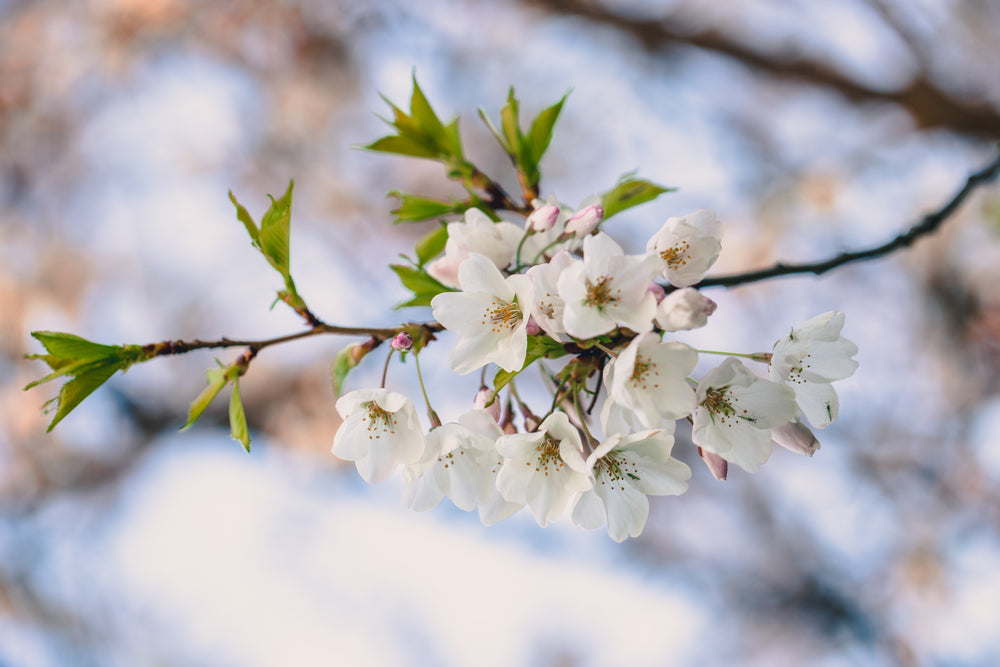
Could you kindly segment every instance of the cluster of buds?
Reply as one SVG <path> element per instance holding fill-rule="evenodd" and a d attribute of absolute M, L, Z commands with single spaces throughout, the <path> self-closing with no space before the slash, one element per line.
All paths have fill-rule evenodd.
<path fill-rule="evenodd" d="M 541 526 L 566 515 L 588 530 L 604 525 L 617 542 L 640 534 L 648 517 L 649 496 L 684 493 L 691 470 L 673 455 L 675 420 L 691 420 L 693 442 L 714 476 L 725 480 L 730 463 L 753 473 L 770 457 L 772 441 L 809 456 L 820 446 L 810 428 L 824 428 L 838 417 L 838 398 L 830 382 L 853 375 L 857 347 L 841 336 L 844 314 L 832 311 L 815 317 L 776 342 L 771 353 L 732 354 L 698 380 L 692 378 L 700 351 L 669 337 L 670 332 L 705 327 L 716 305 L 695 288 L 721 253 L 722 226 L 713 212 L 703 210 L 668 220 L 648 242 L 645 254 L 629 255 L 601 227 L 603 209 L 594 203 L 573 212 L 554 202 L 537 201 L 523 224 L 494 220 L 481 210 L 468 209 L 463 220 L 449 223 L 444 253 L 428 265 L 427 272 L 449 289 L 430 300 L 435 320 L 457 338 L 447 358 L 459 375 L 496 367 L 492 388 L 483 387 L 470 411 L 425 433 L 410 399 L 386 388 L 357 390 L 340 397 L 336 406 L 344 421 L 334 440 L 333 454 L 356 463 L 360 475 L 369 482 L 382 481 L 401 468 L 405 480 L 404 503 L 417 511 L 432 508 L 446 497 L 462 510 L 477 509 L 484 524 L 496 522 L 527 506 Z M 547 371 L 553 401 L 540 417 L 521 402 L 515 387 L 518 373 L 535 363 L 563 364 Z M 767 367 L 760 376 L 742 362 L 744 358 Z M 410 348 L 399 336 L 391 345 L 396 351 Z M 520 408 L 522 420 L 514 418 L 513 404 Z M 599 406 L 599 418 L 591 422 L 590 413 Z"/>

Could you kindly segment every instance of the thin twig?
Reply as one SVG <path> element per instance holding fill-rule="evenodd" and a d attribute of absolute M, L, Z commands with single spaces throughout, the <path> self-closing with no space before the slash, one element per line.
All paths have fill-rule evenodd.
<path fill-rule="evenodd" d="M 955 212 L 974 190 L 997 179 L 1000 174 L 1000 152 L 992 162 L 969 176 L 963 186 L 946 204 L 936 211 L 926 215 L 907 230 L 884 244 L 866 249 L 842 253 L 828 259 L 816 262 L 791 264 L 779 263 L 769 268 L 753 271 L 705 278 L 696 286 L 700 288 L 718 286 L 728 287 L 756 282 L 783 276 L 809 273 L 818 275 L 852 262 L 868 260 L 884 256 L 897 250 L 911 246 L 917 239 L 933 233 Z M 668 285 L 664 288 L 669 292 L 677 288 Z"/>

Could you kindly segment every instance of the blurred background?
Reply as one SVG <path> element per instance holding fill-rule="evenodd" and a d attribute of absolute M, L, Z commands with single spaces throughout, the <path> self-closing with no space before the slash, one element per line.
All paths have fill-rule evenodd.
<path fill-rule="evenodd" d="M 516 192 L 509 166 L 475 115 L 481 105 L 495 118 L 513 84 L 529 117 L 572 89 L 543 167 L 542 192 L 573 206 L 630 170 L 680 191 L 614 219 L 609 230 L 634 253 L 668 216 L 711 207 L 727 225 L 718 274 L 823 258 L 886 241 L 947 201 L 970 173 L 992 160 L 1000 127 L 1000 4 L 987 0 L 728 0 L 724 3 L 573 0 L 186 2 L 182 0 L 0 1 L 0 665 L 88 665 L 1000 665 L 1000 187 L 984 187 L 933 236 L 886 259 L 844 267 L 822 277 L 792 277 L 708 293 L 720 305 L 709 326 L 686 339 L 711 350 L 765 351 L 792 326 L 833 308 L 847 313 L 844 335 L 860 345 L 858 374 L 839 385 L 841 420 L 818 434 L 824 446 L 811 460 L 780 449 L 756 476 L 735 469 L 726 483 L 714 482 L 679 429 L 675 451 L 694 470 L 687 495 L 654 499 L 644 534 L 623 544 L 564 522 L 540 530 L 526 511 L 489 529 L 446 503 L 423 515 L 401 509 L 399 479 L 370 487 L 328 453 L 338 422 L 327 368 L 348 339 L 314 339 L 263 351 L 241 384 L 254 441 L 250 456 L 228 437 L 226 401 L 219 400 L 191 431 L 178 435 L 189 402 L 204 386 L 203 371 L 237 352 L 203 352 L 150 362 L 108 382 L 50 434 L 41 408 L 58 387 L 20 390 L 46 368 L 21 356 L 42 350 L 28 332 L 53 328 L 112 344 L 220 337 L 262 338 L 300 330 L 301 322 L 285 308 L 268 309 L 280 280 L 250 245 L 225 193 L 231 189 L 256 217 L 295 178 L 291 261 L 299 290 L 321 318 L 340 325 L 390 325 L 429 314 L 390 310 L 407 296 L 386 266 L 430 228 L 424 224 L 391 227 L 389 189 L 446 197 L 459 195 L 439 165 L 356 150 L 384 133 L 380 93 L 405 106 L 413 70 L 441 116 L 460 114 L 467 156 Z M 425 356 L 436 408 L 452 417 L 470 405 L 477 381 L 448 373 L 441 343 Z M 348 377 L 347 390 L 376 385 L 383 358 L 379 352 Z M 395 365 L 389 386 L 416 395 L 412 365 Z"/>

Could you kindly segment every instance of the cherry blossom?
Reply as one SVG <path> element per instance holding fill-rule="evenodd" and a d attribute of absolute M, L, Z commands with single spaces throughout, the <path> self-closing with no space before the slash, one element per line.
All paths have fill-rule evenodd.
<path fill-rule="evenodd" d="M 459 268 L 459 281 L 463 291 L 439 293 L 431 301 L 434 317 L 445 327 L 459 335 L 459 340 L 449 353 L 450 366 L 459 374 L 466 374 L 492 362 L 509 371 L 520 370 L 526 357 L 528 312 L 532 304 L 533 292 L 530 279 L 524 275 L 515 275 L 505 278 L 492 262 L 484 255 L 472 254 Z"/>
<path fill-rule="evenodd" d="M 647 250 L 656 254 L 660 259 L 660 267 L 663 277 L 676 287 L 687 287 L 700 281 L 718 258 L 721 250 L 722 227 L 712 210 L 699 210 L 685 216 L 669 218 L 660 231 L 648 241 Z"/>
<path fill-rule="evenodd" d="M 771 429 L 790 421 L 798 412 L 794 399 L 795 394 L 790 388 L 756 376 L 737 359 L 729 357 L 719 366 L 707 373 L 698 386 L 697 397 L 698 406 L 694 416 L 692 439 L 699 446 L 750 472 L 756 472 L 771 454 Z"/>
<path fill-rule="evenodd" d="M 559 295 L 564 301 L 563 323 L 567 333 L 578 339 L 586 339 L 607 333 L 619 326 L 626 327 L 638 333 L 650 331 L 656 310 L 656 298 L 646 289 L 658 271 L 659 259 L 653 255 L 626 256 L 620 246 L 604 232 L 583 238 L 584 259 L 573 263 L 562 271 L 557 282 Z"/>
<path fill-rule="evenodd" d="M 543 527 L 567 513 L 581 493 L 591 488 L 591 481 L 579 432 L 564 412 L 554 412 L 543 421 L 536 432 L 505 435 L 497 441 L 497 449 L 505 459 L 497 477 L 497 487 L 505 500 L 512 503 L 527 504 L 539 525 Z"/>
<path fill-rule="evenodd" d="M 612 401 L 625 409 L 625 420 L 631 427 L 658 428 L 664 420 L 674 420 L 691 413 L 695 406 L 695 393 L 685 378 L 694 370 L 697 360 L 697 352 L 687 345 L 676 341 L 661 341 L 656 333 L 648 332 L 635 337 L 605 368 L 605 384 L 608 388 L 609 400 L 605 405 L 605 411 L 610 415 L 608 403 Z M 609 423 L 604 422 L 605 429 L 608 433 Z"/>
<path fill-rule="evenodd" d="M 404 468 L 403 504 L 417 511 L 429 510 L 447 496 L 459 510 L 470 511 L 478 506 L 484 523 L 493 523 L 517 511 L 522 505 L 505 501 L 496 489 L 496 477 L 503 462 L 494 445 L 503 433 L 494 418 L 486 410 L 474 409 L 463 414 L 456 423 L 445 424 L 431 431 L 427 438 L 427 454 L 422 461 Z"/>
<path fill-rule="evenodd" d="M 336 409 L 344 420 L 334 438 L 332 453 L 345 460 L 354 461 L 361 477 L 370 483 L 382 481 L 389 477 L 399 465 L 416 462 L 424 455 L 426 445 L 424 434 L 412 402 L 404 395 L 384 389 L 363 389 L 351 392 L 341 397 L 336 404 Z"/>
<path fill-rule="evenodd" d="M 671 429 L 648 430 L 626 435 L 614 434 L 597 447 L 587 460 L 593 475 L 593 488 L 580 496 L 572 515 L 573 522 L 587 529 L 594 529 L 607 522 L 609 536 L 617 542 L 640 535 L 647 520 L 649 509 L 648 495 L 678 495 L 686 491 L 691 472 L 686 464 L 670 456 L 674 440 Z"/>
<path fill-rule="evenodd" d="M 791 386 L 795 393 L 795 399 L 804 416 L 815 428 L 823 428 L 836 420 L 839 410 L 839 399 L 830 382 L 850 377 L 859 365 L 852 357 L 858 352 L 857 345 L 839 335 L 846 319 L 842 312 L 831 311 L 812 318 L 801 326 L 794 329 L 774 345 L 770 366 L 771 380 Z"/>
<path fill-rule="evenodd" d="M 558 291 L 557 281 L 562 272 L 576 261 L 566 250 L 559 250 L 549 262 L 531 267 L 527 272 L 527 276 L 531 279 L 534 289 L 534 300 L 532 304 L 531 314 L 538 326 L 555 339 L 565 342 L 569 340 L 565 333 L 563 321 L 564 302 Z"/>
<path fill-rule="evenodd" d="M 458 275 L 459 267 L 472 253 L 478 253 L 487 257 L 498 268 L 506 268 L 513 258 L 518 244 L 523 236 L 523 231 L 519 226 L 507 221 L 495 222 L 479 209 L 474 208 L 466 210 L 464 221 L 451 222 L 447 224 L 448 238 L 444 255 L 427 265 L 427 273 L 448 287 L 458 287 L 460 283 Z"/>

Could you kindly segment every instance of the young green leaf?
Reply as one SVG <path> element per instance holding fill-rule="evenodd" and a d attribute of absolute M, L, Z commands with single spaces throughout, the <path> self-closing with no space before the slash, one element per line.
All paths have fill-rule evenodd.
<path fill-rule="evenodd" d="M 519 104 L 514 91 L 514 87 L 509 88 L 507 104 L 501 110 L 501 126 L 508 145 L 513 150 L 509 151 L 516 155 L 521 152 L 522 140 L 522 135 L 519 123 Z"/>
<path fill-rule="evenodd" d="M 190 405 L 188 418 L 181 430 L 188 430 L 201 415 L 222 389 L 230 380 L 229 367 L 219 367 L 206 370 L 206 376 L 208 381 L 208 385 L 194 400 Z"/>
<path fill-rule="evenodd" d="M 284 277 L 288 278 L 290 266 L 290 222 L 292 198 L 292 193 L 294 182 L 290 181 L 289 185 L 284 195 L 278 201 L 271 197 L 272 204 L 262 219 L 260 227 L 260 249 L 271 264 Z"/>
<path fill-rule="evenodd" d="M 390 267 L 397 275 L 405 287 L 414 293 L 414 298 L 395 307 L 397 308 L 429 305 L 432 298 L 440 293 L 452 290 L 439 282 L 428 274 L 424 270 L 403 265 L 390 265 Z"/>
<path fill-rule="evenodd" d="M 31 333 L 32 337 L 39 341 L 53 357 L 77 361 L 90 361 L 113 358 L 117 356 L 118 347 L 96 343 L 73 334 L 49 331 L 36 331 Z"/>
<path fill-rule="evenodd" d="M 417 242 L 415 249 L 419 266 L 423 267 L 424 264 L 438 255 L 444 250 L 448 239 L 448 231 L 446 225 L 440 225 L 428 233 Z"/>
<path fill-rule="evenodd" d="M 254 221 L 247 210 L 238 201 L 232 191 L 229 191 L 229 197 L 236 209 L 237 213 L 237 217 L 244 225 L 249 235 L 254 246 L 260 249 L 259 231 Z"/>
<path fill-rule="evenodd" d="M 396 135 L 389 135 L 378 139 L 373 143 L 361 147 L 364 149 L 379 152 L 422 158 L 428 158 L 433 159 L 438 157 L 437 152 L 407 137 Z"/>
<path fill-rule="evenodd" d="M 601 205 L 604 210 L 604 221 L 616 214 L 633 207 L 653 200 L 665 193 L 675 191 L 677 188 L 668 188 L 643 179 L 635 178 L 634 172 L 624 175 L 612 189 L 602 195 Z"/>
<path fill-rule="evenodd" d="M 89 366 L 80 369 L 72 380 L 65 383 L 60 389 L 57 399 L 57 409 L 52 421 L 46 430 L 50 432 L 56 425 L 88 396 L 117 372 L 121 364 L 115 360 L 90 362 Z"/>
<path fill-rule="evenodd" d="M 555 104 L 545 109 L 536 116 L 531 125 L 528 135 L 529 154 L 531 162 L 537 167 L 550 143 L 554 126 L 560 114 L 562 108 L 569 94 L 568 92 Z"/>
<path fill-rule="evenodd" d="M 432 144 L 446 151 L 448 140 L 445 133 L 445 128 L 429 103 L 418 83 L 414 72 L 413 79 L 413 90 L 411 98 L 411 115 L 418 129 L 429 139 Z"/>
<path fill-rule="evenodd" d="M 457 201 L 449 202 L 402 193 L 398 191 L 393 191 L 388 194 L 401 200 L 400 205 L 391 212 L 396 218 L 393 223 L 421 221 L 463 211 L 469 204 L 465 201 Z"/>
<path fill-rule="evenodd" d="M 248 454 L 250 451 L 250 440 L 246 416 L 239 390 L 239 383 L 238 377 L 233 379 L 233 387 L 230 399 L 229 410 L 229 416 L 231 431 L 231 437 L 242 444 Z"/>

